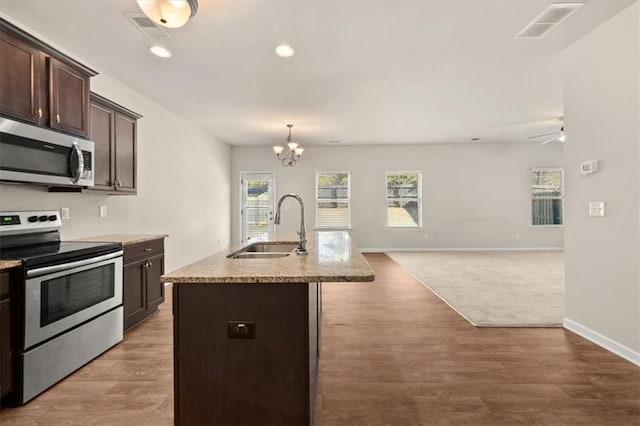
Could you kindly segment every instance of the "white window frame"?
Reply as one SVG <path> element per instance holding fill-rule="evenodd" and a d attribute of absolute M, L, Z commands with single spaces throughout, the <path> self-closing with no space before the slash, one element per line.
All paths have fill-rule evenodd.
<path fill-rule="evenodd" d="M 564 168 L 531 168 L 529 171 L 528 188 L 530 196 L 529 209 L 529 224 L 530 228 L 539 230 L 544 229 L 556 229 L 564 227 L 565 219 L 565 209 L 564 196 L 565 192 L 564 185 Z M 545 197 L 533 197 L 531 189 L 531 173 L 536 172 L 557 172 L 558 170 L 561 174 L 561 196 Z M 541 224 L 539 225 L 533 224 L 533 214 L 532 210 L 533 200 L 537 200 L 543 199 L 547 199 L 551 200 L 556 199 L 560 200 L 562 216 L 562 224 Z"/>
<path fill-rule="evenodd" d="M 393 229 L 422 229 L 422 218 L 423 214 L 422 205 L 422 171 L 387 171 L 385 175 L 384 189 L 385 193 L 385 206 L 386 228 Z M 388 190 L 388 179 L 390 175 L 396 175 L 399 174 L 418 174 L 418 186 L 417 190 L 418 196 L 418 223 L 414 225 L 405 225 L 389 224 L 389 212 L 388 205 L 389 201 Z"/>
<path fill-rule="evenodd" d="M 315 197 L 316 229 L 351 229 L 351 172 L 347 171 L 315 171 Z M 347 174 L 347 199 L 339 201 L 343 203 L 346 202 L 348 214 L 347 219 L 347 226 L 333 226 L 321 225 L 319 222 L 319 208 L 320 202 L 335 202 L 334 199 L 319 199 L 318 177 L 322 175 L 333 175 L 336 174 Z"/>

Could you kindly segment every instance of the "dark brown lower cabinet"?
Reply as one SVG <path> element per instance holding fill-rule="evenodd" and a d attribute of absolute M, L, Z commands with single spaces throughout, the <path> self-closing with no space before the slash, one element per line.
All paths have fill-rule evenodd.
<path fill-rule="evenodd" d="M 17 322 L 18 288 L 20 269 L 16 268 L 0 272 L 0 409 L 7 405 L 13 405 L 16 388 L 15 376 L 17 356 L 17 332 L 18 326 Z"/>
<path fill-rule="evenodd" d="M 164 239 L 157 239 L 141 243 L 124 246 L 123 287 L 124 327 L 125 331 L 136 325 L 153 314 L 157 312 L 159 305 L 164 302 L 164 284 L 160 282 L 160 278 L 164 271 Z"/>
<path fill-rule="evenodd" d="M 319 301 L 319 287 L 317 283 L 219 284 L 180 283 L 174 285 L 174 415 L 176 425 L 201 425 L 205 424 L 244 425 L 250 424 L 271 425 L 314 425 L 317 367 L 318 363 Z"/>

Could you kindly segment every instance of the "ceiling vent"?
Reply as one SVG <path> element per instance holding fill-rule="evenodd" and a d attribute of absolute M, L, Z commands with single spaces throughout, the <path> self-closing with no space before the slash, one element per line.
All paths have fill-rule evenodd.
<path fill-rule="evenodd" d="M 156 40 L 167 40 L 171 38 L 166 31 L 160 26 L 156 24 L 143 13 L 124 13 L 124 15 L 133 25 L 147 37 Z"/>
<path fill-rule="evenodd" d="M 516 39 L 529 38 L 541 38 L 579 9 L 585 4 L 583 3 L 555 3 L 550 5 L 541 13 L 519 33 L 515 37 Z"/>

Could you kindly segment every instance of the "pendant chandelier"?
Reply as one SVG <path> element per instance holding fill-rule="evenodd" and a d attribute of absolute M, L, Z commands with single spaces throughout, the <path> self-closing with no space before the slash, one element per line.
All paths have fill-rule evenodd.
<path fill-rule="evenodd" d="M 297 164 L 296 163 L 300 158 L 305 148 L 300 147 L 298 143 L 292 141 L 291 130 L 294 124 L 289 124 L 285 125 L 289 128 L 289 132 L 287 140 L 288 153 L 283 153 L 285 147 L 278 145 L 272 147 L 276 156 L 282 163 L 284 167 L 288 166 L 293 167 Z"/>

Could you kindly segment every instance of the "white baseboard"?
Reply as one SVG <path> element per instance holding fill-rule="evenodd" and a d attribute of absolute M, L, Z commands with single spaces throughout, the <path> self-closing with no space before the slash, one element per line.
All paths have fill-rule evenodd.
<path fill-rule="evenodd" d="M 587 327 L 567 318 L 563 318 L 563 327 L 575 333 L 613 353 L 639 366 L 640 366 L 640 352 L 635 351 L 628 347 L 605 336 Z"/>
<path fill-rule="evenodd" d="M 491 248 L 359 248 L 360 252 L 370 253 L 393 252 L 462 252 L 475 251 L 480 252 L 503 251 L 562 251 L 565 249 L 561 247 L 534 247 L 512 248 L 514 247 L 506 248 L 495 247 Z"/>

